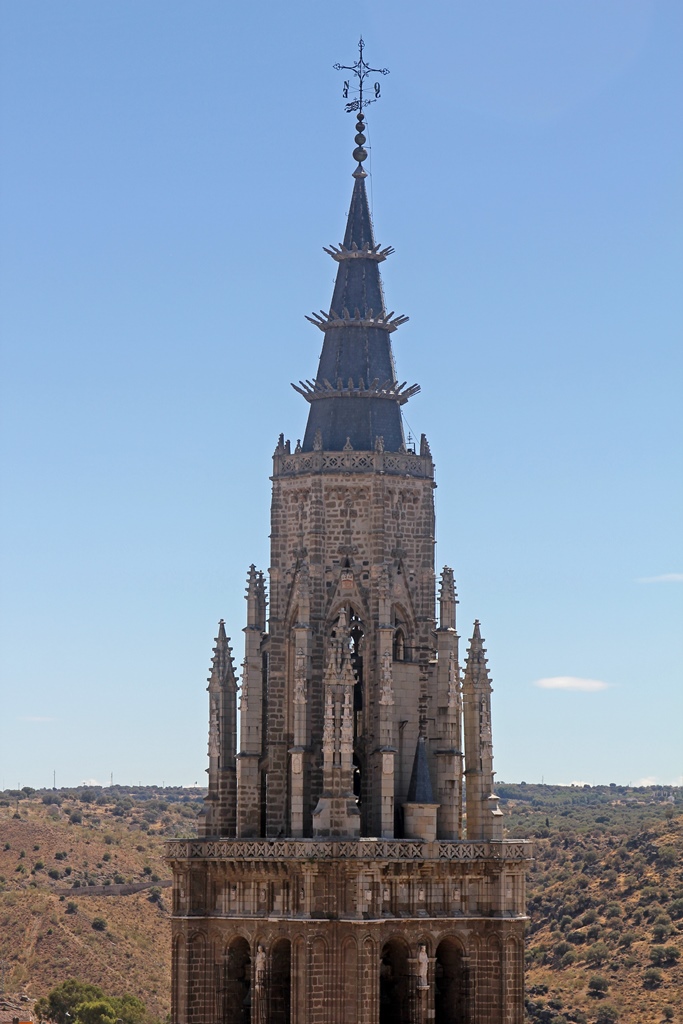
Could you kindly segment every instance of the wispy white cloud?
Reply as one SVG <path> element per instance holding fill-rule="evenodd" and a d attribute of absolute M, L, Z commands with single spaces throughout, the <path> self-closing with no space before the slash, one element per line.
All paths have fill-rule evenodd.
<path fill-rule="evenodd" d="M 649 577 L 639 578 L 637 582 L 646 584 L 657 583 L 683 583 L 683 573 L 667 573 Z"/>
<path fill-rule="evenodd" d="M 578 677 L 564 676 L 543 678 L 535 681 L 534 685 L 542 689 L 587 692 L 596 692 L 609 688 L 612 684 L 599 680 Z"/>
<path fill-rule="evenodd" d="M 58 720 L 53 717 L 49 716 L 19 716 L 18 719 L 19 721 L 30 722 L 50 722 Z"/>
<path fill-rule="evenodd" d="M 636 787 L 647 787 L 652 786 L 657 784 L 657 776 L 650 775 L 636 780 L 633 784 Z"/>

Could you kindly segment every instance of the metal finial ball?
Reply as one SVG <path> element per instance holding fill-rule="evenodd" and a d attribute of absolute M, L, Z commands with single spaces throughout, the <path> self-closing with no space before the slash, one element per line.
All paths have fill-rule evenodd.
<path fill-rule="evenodd" d="M 355 141 L 357 145 L 362 146 L 366 141 L 365 135 L 360 132 L 355 136 L 354 142 Z"/>
<path fill-rule="evenodd" d="M 353 152 L 353 157 L 357 162 L 361 163 L 366 160 L 368 155 L 366 150 L 359 145 Z"/>

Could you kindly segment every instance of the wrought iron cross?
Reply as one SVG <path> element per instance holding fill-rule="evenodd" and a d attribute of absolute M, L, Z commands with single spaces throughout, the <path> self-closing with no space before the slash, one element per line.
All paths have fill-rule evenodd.
<path fill-rule="evenodd" d="M 358 77 L 358 98 L 346 103 L 345 108 L 346 112 L 361 111 L 366 106 L 380 98 L 380 81 L 373 83 L 373 98 L 366 99 L 363 95 L 364 83 L 367 77 L 372 74 L 386 75 L 390 72 L 387 68 L 379 69 L 371 68 L 363 58 L 364 44 L 362 36 L 359 41 L 359 59 L 351 66 L 342 65 L 338 63 L 333 66 L 335 70 L 350 70 Z M 348 99 L 350 86 L 350 80 L 345 80 L 342 94 L 344 99 Z"/>

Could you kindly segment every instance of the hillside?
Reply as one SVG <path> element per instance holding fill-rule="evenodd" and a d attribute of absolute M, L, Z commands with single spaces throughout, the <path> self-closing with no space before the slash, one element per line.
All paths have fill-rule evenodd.
<path fill-rule="evenodd" d="M 624 787 L 589 787 L 498 786 L 506 801 L 509 835 L 535 839 L 535 861 L 528 880 L 529 933 L 527 943 L 527 1020 L 551 1024 L 620 1020 L 624 1024 L 654 1024 L 667 1019 L 683 1021 L 683 823 L 681 790 L 631 789 Z M 603 979 L 595 983 L 595 995 L 588 990 L 592 978 Z"/>
<path fill-rule="evenodd" d="M 33 999 L 45 995 L 57 983 L 71 976 L 99 985 L 110 994 L 132 993 L 141 997 L 153 1015 L 164 1019 L 170 1009 L 170 928 L 167 889 L 160 884 L 170 876 L 160 854 L 163 837 L 192 834 L 201 799 L 199 790 L 157 790 L 149 786 L 134 790 L 115 787 L 104 790 L 50 791 L 17 801 L 6 793 L 0 803 L 0 958 L 7 962 L 6 989 L 10 992 L 27 991 Z M 147 883 L 148 889 L 126 896 L 117 893 L 124 883 Z M 104 931 L 92 926 L 96 918 L 105 921 Z M 117 895 L 99 895 L 109 889 Z"/>
<path fill-rule="evenodd" d="M 535 1024 L 560 1024 L 618 1020 L 624 1024 L 656 1024 L 669 1018 L 683 1023 L 683 790 L 615 787 L 561 787 L 499 784 L 509 836 L 534 838 L 536 859 L 527 881 L 530 919 L 527 954 L 527 1019 Z M 68 976 L 101 985 L 110 994 L 132 993 L 145 1001 L 152 1015 L 164 1019 L 170 1010 L 170 939 L 168 871 L 161 858 L 161 843 L 165 837 L 194 835 L 201 790 L 112 787 L 29 794 L 0 793 L 0 959 L 7 962 L 6 988 L 9 993 L 27 993 L 35 1000 Z M 121 889 L 135 884 L 149 887 L 128 896 Z M 589 982 L 599 976 L 596 995 L 589 994 Z M 106 923 L 102 931 L 92 925 L 98 917 Z"/>

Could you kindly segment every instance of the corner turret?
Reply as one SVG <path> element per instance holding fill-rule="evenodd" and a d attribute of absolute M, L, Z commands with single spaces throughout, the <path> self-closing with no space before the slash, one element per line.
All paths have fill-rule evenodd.
<path fill-rule="evenodd" d="M 209 744 L 208 792 L 205 799 L 206 807 L 200 826 L 200 835 L 219 835 L 232 837 L 236 835 L 236 814 L 237 800 L 235 758 L 236 752 L 236 704 L 237 686 L 230 643 L 226 635 L 224 622 L 221 618 L 213 652 L 212 665 L 207 688 L 209 695 Z"/>
<path fill-rule="evenodd" d="M 491 718 L 491 698 L 492 688 L 479 623 L 476 619 L 468 651 L 463 683 L 464 717 L 467 839 L 501 840 L 503 836 L 502 817 L 497 798 L 493 791 L 494 781 Z"/>

